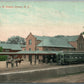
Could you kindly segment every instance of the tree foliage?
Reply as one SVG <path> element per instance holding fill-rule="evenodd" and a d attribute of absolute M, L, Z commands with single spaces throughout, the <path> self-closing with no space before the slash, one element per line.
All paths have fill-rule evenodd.
<path fill-rule="evenodd" d="M 84 35 L 84 32 L 82 32 L 82 35 Z"/>
<path fill-rule="evenodd" d="M 26 44 L 25 39 L 19 36 L 13 36 L 9 38 L 8 37 L 7 43 L 14 44 Z"/>
<path fill-rule="evenodd" d="M 7 55 L 0 55 L 0 61 L 3 61 L 7 60 Z M 0 48 L 0 52 L 3 52 L 3 48 L 1 46 Z"/>
<path fill-rule="evenodd" d="M 4 55 L 0 56 L 0 61 L 6 61 L 8 56 L 7 55 Z"/>
<path fill-rule="evenodd" d="M 3 50 L 2 46 L 1 48 L 0 46 L 0 52 L 4 51 Z"/>

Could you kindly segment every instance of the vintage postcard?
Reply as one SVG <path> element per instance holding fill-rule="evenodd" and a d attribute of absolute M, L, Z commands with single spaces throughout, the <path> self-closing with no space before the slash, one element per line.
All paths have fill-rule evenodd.
<path fill-rule="evenodd" d="M 84 83 L 84 1 L 82 0 L 0 0 L 0 83 Z"/>

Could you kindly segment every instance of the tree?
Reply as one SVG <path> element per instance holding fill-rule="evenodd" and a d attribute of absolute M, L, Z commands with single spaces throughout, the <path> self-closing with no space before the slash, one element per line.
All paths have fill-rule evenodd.
<path fill-rule="evenodd" d="M 4 51 L 3 50 L 2 46 L 1 48 L 0 46 L 0 52 Z"/>
<path fill-rule="evenodd" d="M 8 38 L 7 43 L 12 44 L 26 44 L 25 39 L 19 36 L 11 36 L 13 37 Z"/>
<path fill-rule="evenodd" d="M 82 32 L 82 35 L 84 35 L 84 32 Z"/>
<path fill-rule="evenodd" d="M 0 55 L 0 61 L 3 61 L 7 60 L 7 55 Z M 0 48 L 0 52 L 3 52 L 3 48 L 1 46 Z"/>

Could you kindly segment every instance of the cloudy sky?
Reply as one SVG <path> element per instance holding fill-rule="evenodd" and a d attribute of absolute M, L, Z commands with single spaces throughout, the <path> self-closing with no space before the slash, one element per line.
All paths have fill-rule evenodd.
<path fill-rule="evenodd" d="M 29 33 L 32 32 L 32 34 L 37 35 L 41 35 L 39 36 L 45 35 L 49 36 L 60 35 L 77 35 L 84 31 L 84 2 L 78 1 L 40 1 L 42 2 L 36 1 L 28 1 L 22 2 L 22 1 L 20 2 L 0 2 L 0 40 L 2 41 L 6 41 L 9 37 L 18 35 L 22 37 L 26 38 Z"/>

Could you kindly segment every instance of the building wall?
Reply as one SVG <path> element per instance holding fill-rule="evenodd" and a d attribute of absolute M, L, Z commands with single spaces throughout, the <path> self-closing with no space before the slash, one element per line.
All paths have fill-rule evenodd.
<path fill-rule="evenodd" d="M 70 44 L 75 48 L 77 49 L 77 41 L 70 41 L 69 44 Z"/>
<path fill-rule="evenodd" d="M 38 50 L 43 51 L 43 47 L 38 47 L 37 45 L 36 50 Z"/>
<path fill-rule="evenodd" d="M 70 48 L 65 48 L 59 47 L 61 48 L 55 47 L 38 47 L 35 49 L 42 51 L 74 51 L 76 49 Z"/>
<path fill-rule="evenodd" d="M 40 47 L 36 46 L 41 42 L 40 40 L 36 40 L 36 38 L 30 33 L 26 39 L 26 50 L 30 51 L 29 50 L 30 47 L 32 51 L 39 50 L 43 51 L 43 50 L 56 51 L 72 51 L 76 50 L 80 51 L 84 51 L 84 39 L 82 35 L 83 34 L 80 34 L 78 39 L 75 41 L 71 41 L 67 43 L 71 44 L 74 48 L 65 48 L 59 47 L 61 48 L 55 47 Z M 32 40 L 32 45 L 29 45 L 29 40 Z"/>
<path fill-rule="evenodd" d="M 36 45 L 38 45 L 41 41 L 40 40 L 36 40 Z"/>
<path fill-rule="evenodd" d="M 36 49 L 36 38 L 30 33 L 26 39 L 26 50 L 30 51 L 28 50 L 31 49 L 31 51 L 35 51 Z M 29 41 L 30 39 L 32 43 L 30 46 Z"/>
<path fill-rule="evenodd" d="M 17 52 L 22 50 L 10 50 L 10 52 Z"/>
<path fill-rule="evenodd" d="M 10 52 L 12 50 L 8 49 L 3 49 L 3 52 Z"/>
<path fill-rule="evenodd" d="M 40 40 L 36 40 L 36 39 L 31 33 L 27 36 L 26 41 L 26 50 L 30 51 L 29 50 L 30 47 L 31 49 L 31 51 L 39 50 L 41 51 L 45 50 L 44 51 L 46 50 L 53 51 L 74 51 L 76 49 L 70 48 L 63 48 L 59 47 L 61 48 L 55 47 L 40 47 L 36 46 L 41 42 Z M 76 47 L 77 43 L 76 45 L 76 42 L 71 42 L 69 43 Z M 31 46 L 30 44 L 29 46 L 29 40 L 33 41 L 32 42 Z"/>
<path fill-rule="evenodd" d="M 15 50 L 7 49 L 3 49 L 3 52 L 17 52 L 21 50 Z"/>
<path fill-rule="evenodd" d="M 65 48 L 59 47 L 61 48 L 57 47 L 44 47 L 43 50 L 52 51 L 74 51 L 74 49 L 72 48 Z"/>
<path fill-rule="evenodd" d="M 22 51 L 26 50 L 25 46 L 24 48 L 23 46 Z"/>

